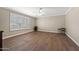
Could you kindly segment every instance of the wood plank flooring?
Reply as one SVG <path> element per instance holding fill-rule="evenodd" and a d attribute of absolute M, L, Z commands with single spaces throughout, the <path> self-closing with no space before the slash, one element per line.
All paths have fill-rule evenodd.
<path fill-rule="evenodd" d="M 64 34 L 51 33 L 45 32 L 31 32 L 29 33 L 17 36 L 3 40 L 3 48 L 6 48 L 2 50 L 6 51 L 79 51 L 79 47 L 69 38 Z"/>

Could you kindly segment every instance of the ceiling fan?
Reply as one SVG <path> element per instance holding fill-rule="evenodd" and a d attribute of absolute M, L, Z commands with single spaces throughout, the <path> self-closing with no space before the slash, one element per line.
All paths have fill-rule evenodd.
<path fill-rule="evenodd" d="M 39 8 L 39 10 L 38 15 L 41 16 L 43 15 L 43 8 Z"/>

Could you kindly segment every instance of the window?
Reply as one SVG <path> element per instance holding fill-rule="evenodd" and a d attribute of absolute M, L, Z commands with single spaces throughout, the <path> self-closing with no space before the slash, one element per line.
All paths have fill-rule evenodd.
<path fill-rule="evenodd" d="M 15 13 L 10 13 L 10 31 L 20 30 L 25 29 L 31 29 L 31 28 L 32 24 L 31 26 L 32 20 L 30 17 L 26 17 Z"/>

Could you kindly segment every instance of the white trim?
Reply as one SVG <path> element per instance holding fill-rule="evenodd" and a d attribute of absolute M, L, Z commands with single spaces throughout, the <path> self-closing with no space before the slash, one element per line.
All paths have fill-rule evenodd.
<path fill-rule="evenodd" d="M 65 33 L 76 45 L 79 46 L 79 43 L 67 33 Z"/>
<path fill-rule="evenodd" d="M 54 31 L 43 30 L 39 29 L 38 31 L 49 32 L 55 33 L 59 33 L 60 32 Z"/>
<path fill-rule="evenodd" d="M 8 36 L 2 38 L 5 39 L 10 38 L 15 36 L 20 35 L 27 33 L 34 31 L 32 30 L 27 32 L 21 33 L 20 33 Z"/>
<path fill-rule="evenodd" d="M 65 13 L 65 15 L 69 13 L 71 11 L 72 7 L 70 7 Z"/>

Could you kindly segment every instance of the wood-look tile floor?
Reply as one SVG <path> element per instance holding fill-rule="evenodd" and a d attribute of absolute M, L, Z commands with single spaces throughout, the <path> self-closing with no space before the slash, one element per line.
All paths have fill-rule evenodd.
<path fill-rule="evenodd" d="M 25 34 L 10 38 L 3 40 L 3 48 L 7 48 L 5 49 L 3 50 L 5 51 L 79 51 L 79 47 L 69 38 L 64 34 L 49 33 L 47 32 L 31 32 L 26 34 Z"/>

